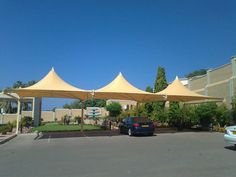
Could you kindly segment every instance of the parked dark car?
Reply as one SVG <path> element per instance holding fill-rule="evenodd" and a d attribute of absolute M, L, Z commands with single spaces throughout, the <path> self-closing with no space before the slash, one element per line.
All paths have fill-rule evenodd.
<path fill-rule="evenodd" d="M 124 119 L 122 119 L 124 120 L 120 123 L 119 128 L 121 134 L 124 133 L 129 135 L 130 136 L 140 134 L 149 135 L 153 135 L 154 131 L 154 125 L 152 121 L 147 118 L 143 117 L 129 117 Z"/>

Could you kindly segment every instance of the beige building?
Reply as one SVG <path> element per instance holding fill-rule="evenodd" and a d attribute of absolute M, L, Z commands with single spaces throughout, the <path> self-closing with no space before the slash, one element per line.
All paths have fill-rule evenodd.
<path fill-rule="evenodd" d="M 40 120 L 39 122 L 40 117 L 43 122 L 47 122 L 60 121 L 65 115 L 69 115 L 73 119 L 77 116 L 81 117 L 82 113 L 82 109 L 62 109 L 64 108 L 59 109 L 55 109 L 55 111 L 41 111 L 41 106 L 42 102 L 41 98 L 25 97 L 21 98 L 21 102 L 25 102 L 30 103 L 31 107 L 31 109 L 26 111 L 22 108 L 23 110 L 21 112 L 21 117 L 29 116 L 34 118 L 34 124 L 35 126 L 39 125 Z M 17 111 L 14 112 L 16 113 L 8 113 L 4 111 L 3 112 L 5 113 L 2 113 L 2 109 L 0 109 L 0 120 L 0 124 L 6 124 L 6 123 L 15 121 L 17 118 Z M 0 102 L 1 103 L 5 101 L 8 101 L 15 102 L 17 108 L 17 103 L 18 95 L 14 93 L 10 94 L 8 94 L 0 93 Z M 99 117 L 104 117 L 108 116 L 109 112 L 104 108 L 98 108 L 99 110 Z M 84 109 L 84 116 L 88 115 L 88 110 Z M 0 108 L 2 107 L 0 103 L 0 106 Z"/>
<path fill-rule="evenodd" d="M 71 116 L 72 119 L 77 116 L 81 117 L 82 111 L 81 109 L 55 109 L 55 111 L 41 111 L 41 117 L 43 122 L 48 122 L 59 121 L 66 115 Z M 17 117 L 17 114 L 2 114 L 4 115 L 0 115 L 0 124 L 2 123 L 6 123 L 15 121 Z M 32 117 L 33 114 L 32 111 L 22 111 L 22 117 L 28 116 Z M 105 108 L 100 108 L 101 116 L 102 117 L 106 117 L 108 114 L 108 110 L 107 112 Z M 84 110 L 84 114 L 85 116 L 87 112 L 86 111 L 88 110 Z"/>
<path fill-rule="evenodd" d="M 230 63 L 224 65 L 217 68 L 213 69 L 207 71 L 207 74 L 201 76 L 197 76 L 190 79 L 189 79 L 187 87 L 191 90 L 196 92 L 200 94 L 211 96 L 224 98 L 224 102 L 229 109 L 231 106 L 232 99 L 236 94 L 236 57 L 232 57 Z"/>
<path fill-rule="evenodd" d="M 119 105 L 121 105 L 123 110 L 129 110 L 134 108 L 137 104 L 137 102 L 136 101 L 128 100 L 114 100 L 116 99 L 112 100 L 114 99 L 109 99 L 108 101 L 107 99 L 106 105 L 107 105 L 113 102 L 117 102 L 121 104 Z"/>
<path fill-rule="evenodd" d="M 236 95 L 236 57 L 232 57 L 231 62 L 220 67 L 213 69 L 207 71 L 207 74 L 200 76 L 194 77 L 188 80 L 188 84 L 186 86 L 191 90 L 196 92 L 200 94 L 217 97 L 224 98 L 224 101 L 227 107 L 231 107 L 232 98 Z M 32 100 L 32 111 L 22 111 L 22 117 L 26 116 L 30 116 L 35 118 L 35 125 L 37 125 L 40 117 L 42 118 L 44 122 L 49 122 L 57 120 L 59 121 L 64 115 L 68 115 L 73 118 L 76 116 L 81 116 L 81 109 L 57 109 L 54 111 L 41 111 L 41 98 L 26 98 L 25 102 L 26 101 Z M 136 106 L 137 102 L 128 100 L 107 100 L 107 104 L 110 104 L 112 102 L 119 102 L 121 105 L 123 110 L 127 110 L 132 109 Z M 0 115 L 0 124 L 9 122 L 7 121 L 12 121 L 16 120 L 17 114 L 9 114 L 5 113 Z M 101 108 L 101 117 L 107 117 L 108 113 L 105 108 Z M 3 94 L 0 97 L 0 99 L 7 100 L 16 99 Z M 185 84 L 187 83 L 185 80 Z M 86 114 L 86 110 L 84 113 Z"/>
<path fill-rule="evenodd" d="M 0 106 L 1 110 L 0 117 L 0 124 L 7 123 L 8 121 L 12 121 L 16 120 L 17 105 L 17 101 L 19 98 L 19 96 L 17 94 L 13 93 L 10 94 L 0 93 Z M 41 98 L 26 97 L 22 98 L 21 97 L 21 102 L 24 103 L 31 103 L 26 105 L 30 105 L 30 108 L 25 109 L 23 105 L 22 106 L 20 110 L 21 111 L 23 116 L 29 116 L 34 118 L 34 125 L 39 125 L 41 114 Z M 11 111 L 16 113 L 11 113 L 11 114 L 6 110 L 4 110 L 4 103 L 6 103 L 7 102 L 11 103 L 9 104 L 15 103 L 15 111 Z M 2 111 L 3 109 L 3 113 Z M 32 111 L 29 111 L 30 110 Z"/>

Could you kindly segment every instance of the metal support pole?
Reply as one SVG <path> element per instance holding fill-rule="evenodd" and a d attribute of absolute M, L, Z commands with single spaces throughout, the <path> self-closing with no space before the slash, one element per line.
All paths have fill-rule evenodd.
<path fill-rule="evenodd" d="M 85 101 L 87 100 L 84 100 L 80 102 L 82 103 L 81 106 L 82 106 L 81 109 L 81 132 L 83 132 L 84 119 L 84 115 Z M 91 93 L 92 99 L 93 101 L 94 97 L 94 89 Z M 87 99 L 88 101 L 88 98 Z"/>
<path fill-rule="evenodd" d="M 84 102 L 82 102 L 81 115 L 81 132 L 83 132 L 84 116 Z"/>
<path fill-rule="evenodd" d="M 139 102 L 137 102 L 136 109 L 136 115 L 139 116 L 140 116 L 139 113 Z"/>
<path fill-rule="evenodd" d="M 16 134 L 18 134 L 19 129 L 19 125 L 21 114 L 21 102 L 19 97 L 17 107 L 17 114 L 16 127 Z"/>

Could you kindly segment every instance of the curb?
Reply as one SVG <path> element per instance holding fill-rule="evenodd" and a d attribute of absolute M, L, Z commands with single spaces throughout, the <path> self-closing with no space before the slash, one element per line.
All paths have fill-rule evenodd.
<path fill-rule="evenodd" d="M 3 144 L 16 137 L 17 135 L 18 134 L 15 134 L 11 135 L 8 137 L 2 140 L 0 140 L 0 144 Z"/>
<path fill-rule="evenodd" d="M 157 128 L 159 127 L 155 128 L 155 132 L 153 132 L 157 134 L 168 133 L 174 133 L 178 132 L 176 128 Z"/>

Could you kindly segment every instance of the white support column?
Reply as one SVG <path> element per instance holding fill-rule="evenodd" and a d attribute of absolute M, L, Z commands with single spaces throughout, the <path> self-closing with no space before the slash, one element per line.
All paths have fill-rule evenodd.
<path fill-rule="evenodd" d="M 34 107 L 35 103 L 35 98 L 33 98 L 32 101 L 32 116 L 30 116 L 34 119 L 35 105 Z"/>
<path fill-rule="evenodd" d="M 16 134 L 18 134 L 19 130 L 19 124 L 21 117 L 21 101 L 19 97 L 18 102 L 17 106 L 18 104 L 17 109 L 17 114 L 16 127 Z"/>

